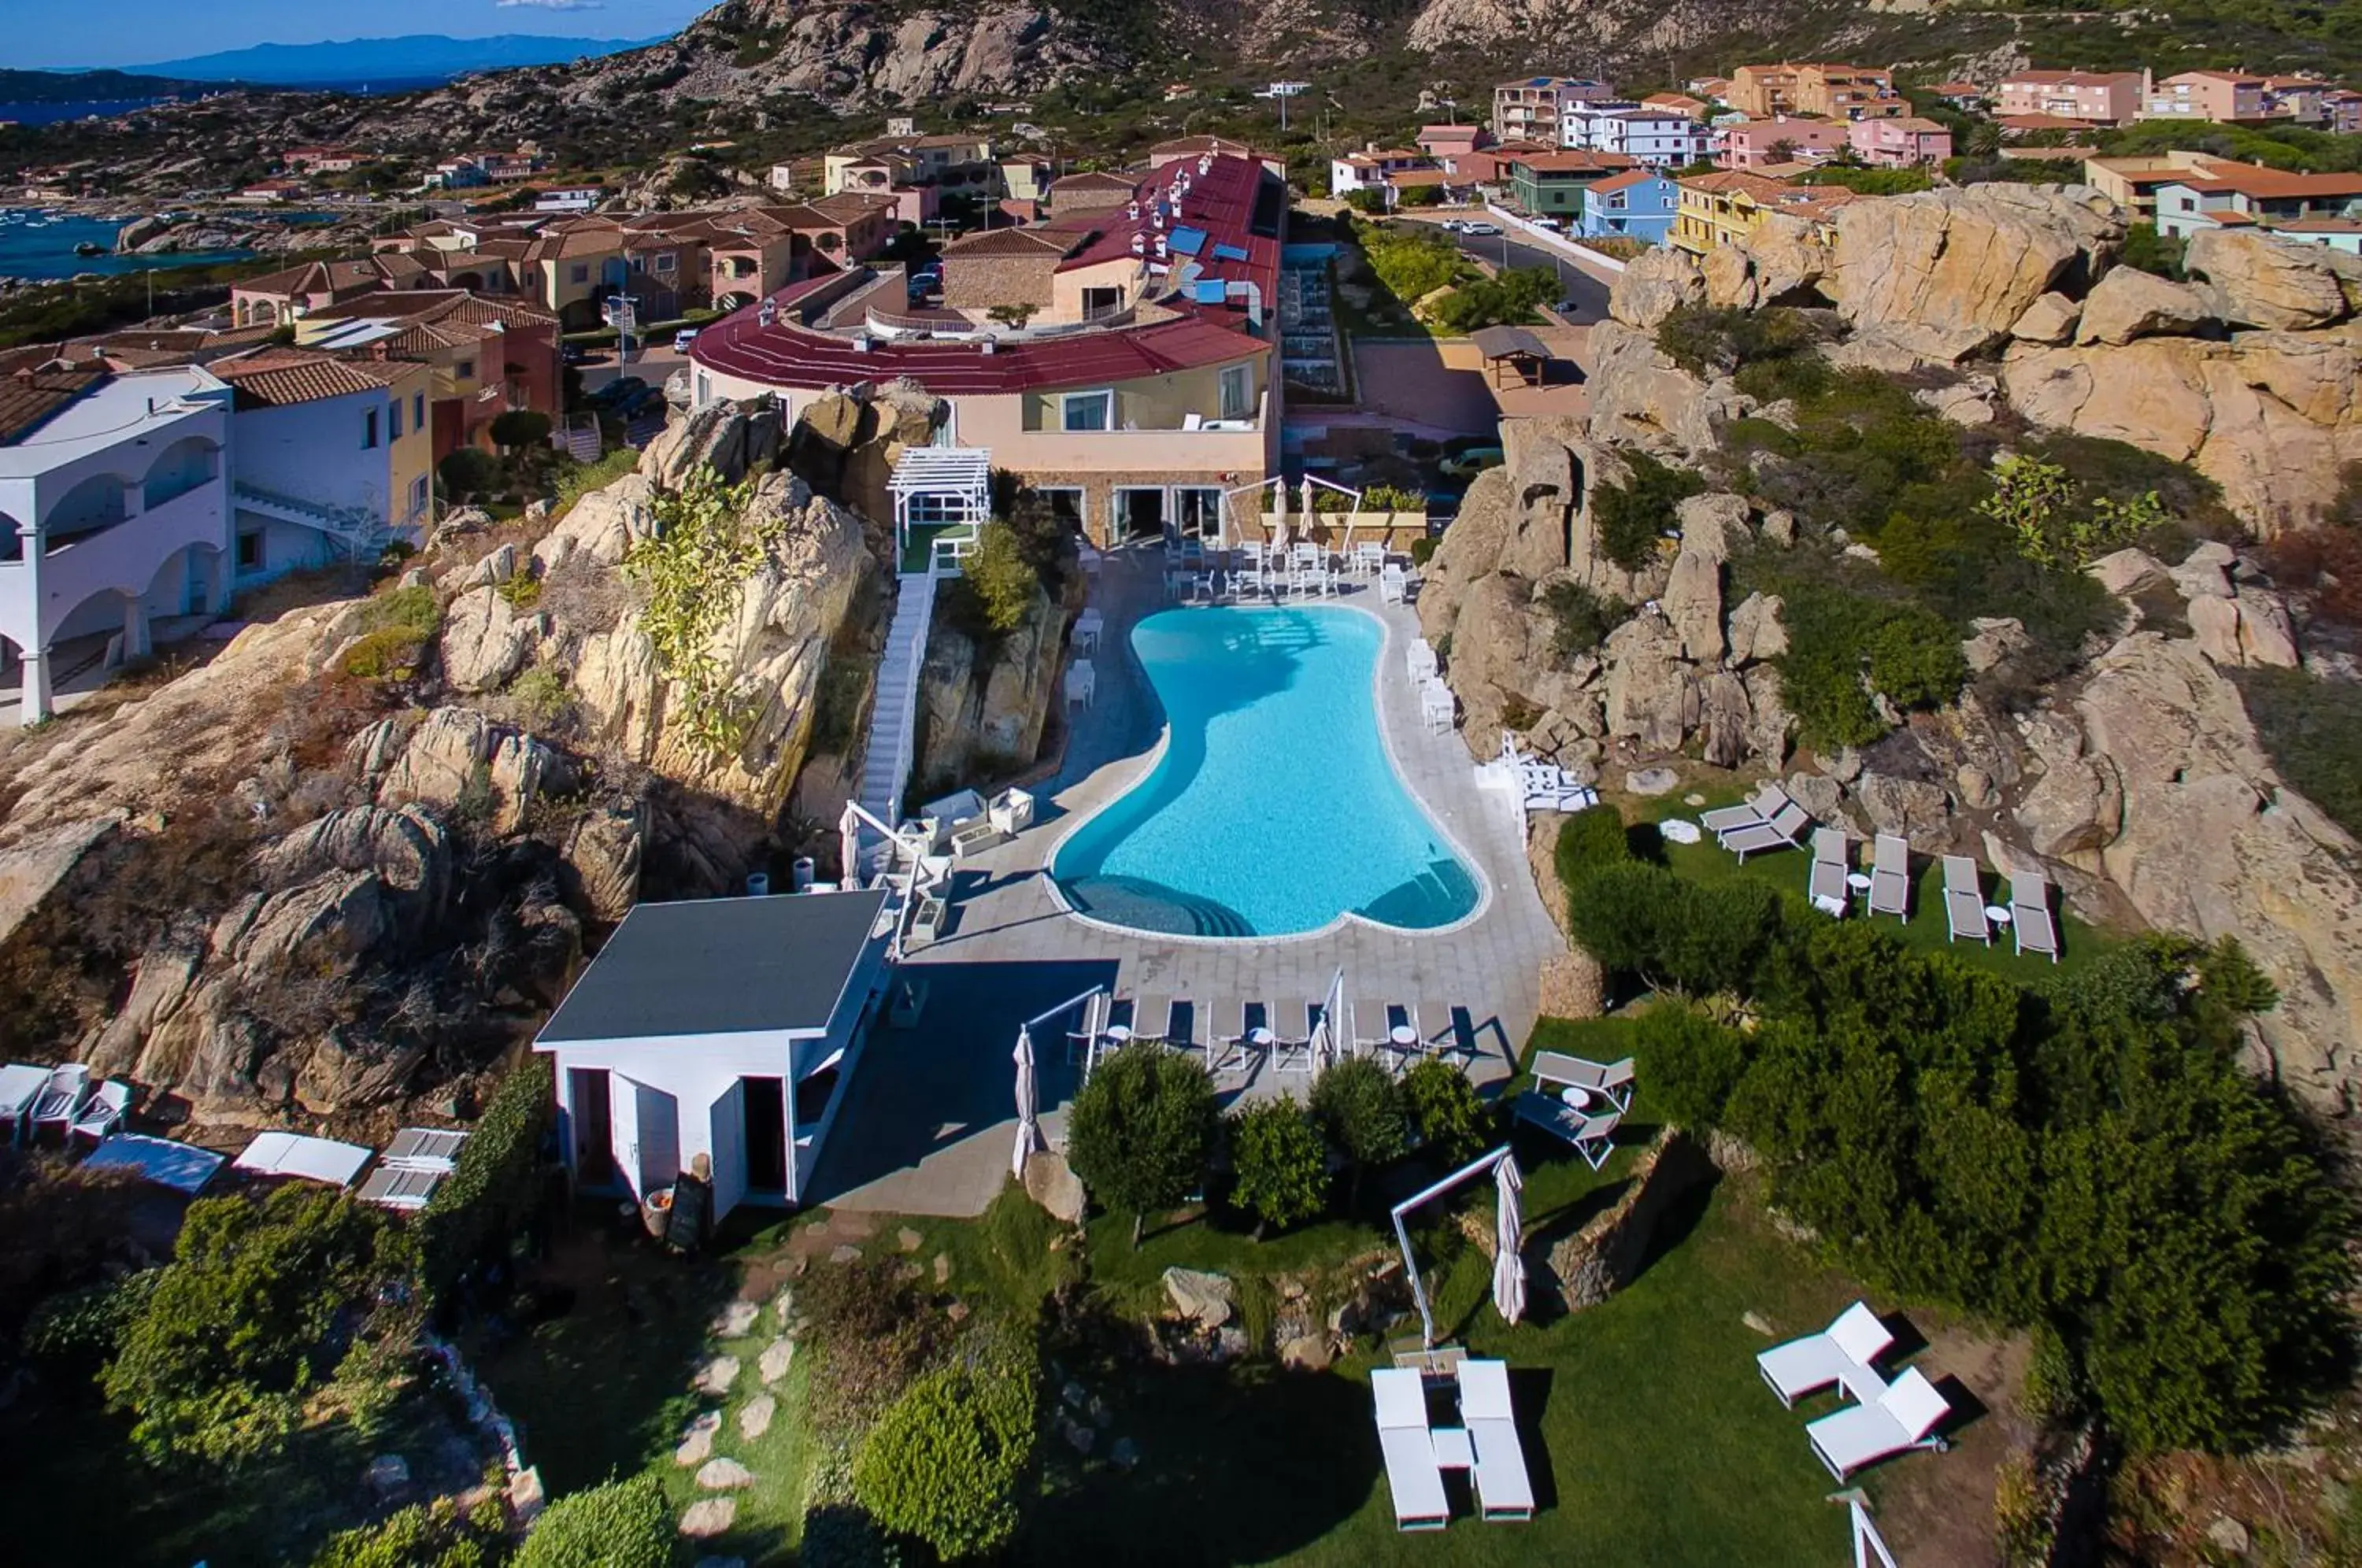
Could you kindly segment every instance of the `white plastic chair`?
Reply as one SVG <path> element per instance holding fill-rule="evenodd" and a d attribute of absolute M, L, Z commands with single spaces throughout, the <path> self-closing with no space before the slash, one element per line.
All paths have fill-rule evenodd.
<path fill-rule="evenodd" d="M 1095 668 L 1089 659 L 1077 659 L 1065 675 L 1065 698 L 1068 709 L 1079 706 L 1087 709 L 1093 706 L 1095 698 Z"/>
<path fill-rule="evenodd" d="M 1412 639 L 1407 650 L 1407 665 L 1409 677 L 1415 683 L 1423 683 L 1436 679 L 1440 672 L 1439 661 L 1434 647 L 1425 637 Z"/>
<path fill-rule="evenodd" d="M 1858 1405 L 1808 1424 L 1806 1431 L 1816 1453 L 1841 1484 L 1852 1472 L 1888 1456 L 1921 1447 L 1942 1449 L 1945 1441 L 1934 1431 L 1951 1414 L 1948 1401 L 1916 1367 L 1906 1369 L 1876 1402 Z"/>
<path fill-rule="evenodd" d="M 1440 680 L 1429 680 L 1420 688 L 1420 697 L 1422 718 L 1430 733 L 1445 733 L 1452 728 L 1456 716 L 1456 701 L 1450 689 Z"/>
<path fill-rule="evenodd" d="M 69 1128 L 69 1135 L 85 1135 L 97 1140 L 120 1128 L 127 1113 L 133 1096 L 131 1085 L 116 1080 L 103 1083 L 72 1121 Z"/>
<path fill-rule="evenodd" d="M 1380 587 L 1382 602 L 1391 603 L 1406 603 L 1407 597 L 1407 576 L 1400 566 L 1389 563 L 1384 567 L 1380 576 Z"/>
<path fill-rule="evenodd" d="M 90 1093 L 89 1070 L 84 1063 L 61 1064 L 52 1071 L 47 1087 L 33 1109 L 32 1120 L 37 1134 L 39 1128 L 52 1124 L 69 1128 Z"/>

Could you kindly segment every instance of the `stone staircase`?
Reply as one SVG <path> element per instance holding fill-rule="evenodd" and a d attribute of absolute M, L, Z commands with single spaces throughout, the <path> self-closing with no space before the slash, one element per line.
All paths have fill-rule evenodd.
<path fill-rule="evenodd" d="M 895 607 L 880 667 L 858 796 L 860 805 L 881 822 L 894 823 L 902 820 L 902 801 L 913 763 L 921 673 L 935 600 L 937 577 L 932 569 L 900 573 Z"/>
<path fill-rule="evenodd" d="M 315 530 L 343 547 L 352 560 L 373 560 L 397 536 L 384 518 L 364 508 L 334 507 L 271 491 L 240 480 L 233 483 L 233 501 L 237 509 Z"/>

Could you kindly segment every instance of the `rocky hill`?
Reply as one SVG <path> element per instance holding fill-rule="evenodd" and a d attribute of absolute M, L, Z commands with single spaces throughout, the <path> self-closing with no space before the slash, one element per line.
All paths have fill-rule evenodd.
<path fill-rule="evenodd" d="M 2280 1006 L 2259 1021 L 2257 1064 L 2320 1110 L 2345 1115 L 2362 1094 L 2362 845 L 2290 783 L 2244 704 L 2237 679 L 2259 666 L 2352 682 L 2354 630 L 2312 614 L 2310 581 L 2277 579 L 2269 538 L 2312 522 L 2339 497 L 2339 464 L 2362 458 L 2362 262 L 2246 236 L 2194 243 L 2188 284 L 2114 266 L 2122 216 L 2090 191 L 1979 186 L 1845 208 L 1833 247 L 1779 217 L 1753 242 L 1696 264 L 1665 252 L 1626 272 L 1593 339 L 1593 407 L 1586 418 L 1508 425 L 1504 467 L 1481 478 L 1435 555 L 1419 613 L 1464 710 L 1472 750 L 1489 756 L 1502 730 L 1609 789 L 1658 767 L 1775 778 L 1823 823 L 1904 834 L 1921 854 L 1968 853 L 1994 869 L 2039 868 L 2092 920 L 2240 940 L 2280 989 Z M 2064 457 L 2047 506 L 2119 481 L 2146 516 L 2061 556 L 2004 525 L 1993 502 L 2013 463 Z M 2216 518 L 2211 479 L 2244 528 Z M 1628 526 L 1648 494 L 1663 509 Z M 2092 515 L 2125 518 L 2103 494 Z"/>

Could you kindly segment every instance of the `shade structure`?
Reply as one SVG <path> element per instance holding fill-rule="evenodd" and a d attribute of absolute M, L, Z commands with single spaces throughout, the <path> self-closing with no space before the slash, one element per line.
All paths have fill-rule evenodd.
<path fill-rule="evenodd" d="M 1029 1155 L 1043 1147 L 1036 1114 L 1035 1071 L 1034 1053 L 1029 1027 L 1021 1027 L 1013 1055 L 1016 1066 L 1016 1098 L 1018 1120 L 1012 1163 L 1014 1176 L 1022 1182 Z"/>
<path fill-rule="evenodd" d="M 1507 1322 L 1519 1322 L 1526 1306 L 1526 1271 L 1519 1250 L 1522 1229 L 1521 1195 L 1522 1175 L 1513 1155 L 1504 1155 L 1496 1169 L 1498 1201 L 1496 1265 L 1493 1296 L 1496 1306 Z"/>

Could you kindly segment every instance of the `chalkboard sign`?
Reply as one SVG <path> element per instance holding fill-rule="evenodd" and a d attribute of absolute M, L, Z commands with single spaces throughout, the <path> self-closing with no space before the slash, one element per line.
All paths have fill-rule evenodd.
<path fill-rule="evenodd" d="M 684 1174 L 676 1179 L 664 1237 L 667 1244 L 685 1252 L 696 1250 L 704 1238 L 711 1220 L 712 1201 L 711 1186 L 691 1175 Z"/>

